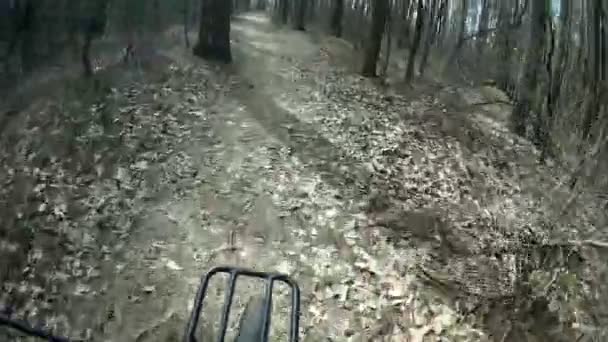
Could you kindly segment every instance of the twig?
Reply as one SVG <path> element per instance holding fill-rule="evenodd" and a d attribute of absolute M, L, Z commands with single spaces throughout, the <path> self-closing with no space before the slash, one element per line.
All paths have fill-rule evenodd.
<path fill-rule="evenodd" d="M 593 240 L 571 240 L 567 242 L 572 245 L 581 246 L 589 246 L 593 247 L 598 248 L 608 249 L 608 242 Z"/>
<path fill-rule="evenodd" d="M 512 328 L 512 323 L 509 322 L 509 324 L 507 328 L 503 334 L 502 338 L 501 338 L 500 342 L 505 342 L 507 338 L 511 332 Z"/>
<path fill-rule="evenodd" d="M 579 197 L 580 193 L 578 192 L 573 192 L 570 197 L 566 202 L 562 208 L 561 212 L 559 216 L 561 217 L 565 216 L 567 212 L 576 199 Z"/>
<path fill-rule="evenodd" d="M 499 104 L 512 105 L 512 103 L 508 101 L 498 100 L 494 100 L 496 101 L 491 101 L 475 103 L 469 104 L 472 106 L 481 106 L 488 105 Z"/>

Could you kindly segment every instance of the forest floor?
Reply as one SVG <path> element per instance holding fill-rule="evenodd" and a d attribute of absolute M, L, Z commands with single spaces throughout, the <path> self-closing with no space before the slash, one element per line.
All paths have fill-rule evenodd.
<path fill-rule="evenodd" d="M 0 237 L 2 288 L 0 309 L 33 322 L 42 322 L 58 333 L 97 341 L 177 341 L 182 334 L 201 274 L 215 265 L 230 264 L 291 274 L 302 286 L 302 335 L 305 340 L 363 341 L 500 340 L 530 339 L 573 340 L 575 328 L 554 332 L 551 328 L 578 321 L 568 315 L 579 301 L 558 297 L 555 282 L 573 287 L 583 279 L 588 256 L 580 246 L 596 234 L 595 214 L 606 204 L 593 198 L 573 197 L 564 189 L 558 169 L 537 164 L 538 155 L 530 143 L 510 134 L 501 117 L 500 98 L 489 89 L 464 89 L 439 83 L 424 84 L 424 91 L 398 91 L 359 76 L 340 63 L 340 57 L 354 54 L 343 46 L 299 32 L 275 29 L 262 14 L 248 14 L 234 20 L 234 65 L 218 65 L 197 59 L 182 47 L 169 44 L 149 51 L 138 67 L 126 70 L 122 66 L 100 73 L 101 84 L 82 93 L 83 85 L 73 80 L 50 96 L 34 101 L 3 129 L 1 155 L 0 219 L 7 232 Z M 287 295 L 279 288 L 272 334 L 279 341 L 287 329 Z M 215 289 L 204 316 L 210 322 L 216 316 L 221 291 Z M 243 284 L 235 301 L 240 308 L 256 287 Z M 521 292 L 521 278 L 541 285 Z M 215 326 L 208 322 L 202 329 L 210 332 Z"/>

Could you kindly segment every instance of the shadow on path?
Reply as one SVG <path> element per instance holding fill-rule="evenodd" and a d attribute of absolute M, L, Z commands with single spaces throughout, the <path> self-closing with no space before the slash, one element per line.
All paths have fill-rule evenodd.
<path fill-rule="evenodd" d="M 252 56 L 244 50 L 237 47 L 234 52 L 238 61 L 235 72 L 242 76 L 247 82 L 233 90 L 233 94 L 247 109 L 247 113 L 264 127 L 267 132 L 279 140 L 308 167 L 312 167 L 319 173 L 323 180 L 340 191 L 340 195 L 349 197 L 353 196 L 358 197 L 368 192 L 367 185 L 370 175 L 368 171 L 362 167 L 361 162 L 353 158 L 345 151 L 322 136 L 315 125 L 301 121 L 287 110 L 279 106 L 273 97 L 271 87 L 278 89 L 285 85 L 285 81 L 266 67 L 264 62 L 261 58 Z"/>

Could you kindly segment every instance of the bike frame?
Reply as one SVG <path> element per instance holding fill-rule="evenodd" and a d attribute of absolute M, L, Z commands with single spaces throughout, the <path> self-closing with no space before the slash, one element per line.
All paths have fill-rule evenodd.
<path fill-rule="evenodd" d="M 290 323 L 290 342 L 298 342 L 299 335 L 300 292 L 298 284 L 286 275 L 277 273 L 273 273 L 259 272 L 247 269 L 235 267 L 216 267 L 203 276 L 194 302 L 194 306 L 184 339 L 185 342 L 197 342 L 196 336 L 196 328 L 199 322 L 201 313 L 203 308 L 203 304 L 210 280 L 214 276 L 220 273 L 228 274 L 227 286 L 227 290 L 225 294 L 220 325 L 220 334 L 217 340 L 219 342 L 224 342 L 231 307 L 237 279 L 242 276 L 264 279 L 266 284 L 264 302 L 264 311 L 262 335 L 259 340 L 262 342 L 267 342 L 270 327 L 272 303 L 272 293 L 275 282 L 283 282 L 291 288 L 291 295 L 292 309 Z"/>

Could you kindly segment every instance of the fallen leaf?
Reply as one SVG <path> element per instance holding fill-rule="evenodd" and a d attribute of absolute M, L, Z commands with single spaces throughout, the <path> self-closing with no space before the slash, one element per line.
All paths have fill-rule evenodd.
<path fill-rule="evenodd" d="M 143 290 L 143 292 L 148 294 L 152 293 L 156 291 L 156 287 L 153 285 L 147 285 L 149 286 L 144 286 L 142 290 Z"/>
<path fill-rule="evenodd" d="M 168 259 L 166 263 L 166 265 L 169 269 L 177 271 L 180 271 L 184 269 L 180 266 L 174 261 L 170 259 Z"/>

